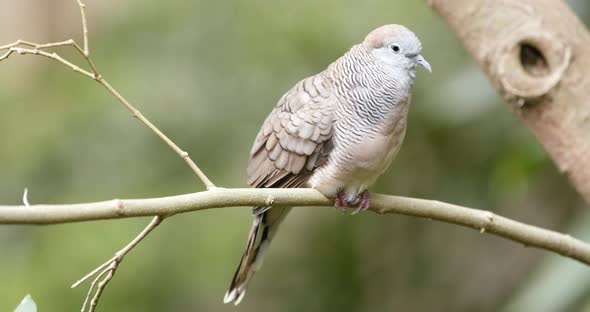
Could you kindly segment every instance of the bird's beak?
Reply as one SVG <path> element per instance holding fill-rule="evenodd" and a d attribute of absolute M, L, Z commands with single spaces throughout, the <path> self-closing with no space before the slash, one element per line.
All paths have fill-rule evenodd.
<path fill-rule="evenodd" d="M 416 63 L 422 67 L 426 70 L 431 73 L 432 71 L 431 65 L 426 60 L 422 55 L 418 54 L 415 58 Z"/>

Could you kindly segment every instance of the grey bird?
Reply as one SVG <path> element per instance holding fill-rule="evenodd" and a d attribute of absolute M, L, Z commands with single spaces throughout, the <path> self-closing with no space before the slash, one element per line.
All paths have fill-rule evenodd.
<path fill-rule="evenodd" d="M 420 66 L 431 72 L 430 64 L 421 56 L 421 43 L 413 32 L 401 25 L 384 25 L 370 32 L 361 43 L 356 45 L 320 73 L 300 81 L 282 97 L 264 122 L 253 144 L 247 169 L 248 183 L 256 188 L 283 188 L 310 187 L 333 199 L 336 207 L 340 206 L 346 211 L 349 206 L 356 206 L 353 215 L 370 207 L 370 198 L 367 189 L 387 168 L 398 153 L 406 131 L 407 117 L 416 67 Z M 233 302 L 238 305 L 244 297 L 248 283 L 255 272 L 259 269 L 266 251 L 279 225 L 292 208 L 253 207 L 254 222 L 248 237 L 246 248 L 224 299 L 224 303 Z"/>

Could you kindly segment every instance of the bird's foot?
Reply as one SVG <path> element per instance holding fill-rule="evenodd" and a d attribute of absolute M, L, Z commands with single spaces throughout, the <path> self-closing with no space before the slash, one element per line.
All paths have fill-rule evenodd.
<path fill-rule="evenodd" d="M 341 207 L 344 214 L 348 214 L 348 208 L 352 205 L 356 205 L 356 209 L 350 214 L 355 215 L 359 213 L 368 209 L 370 205 L 370 193 L 366 190 L 359 194 L 353 202 L 347 201 L 346 194 L 342 191 L 338 191 L 333 197 L 334 203 L 334 207 L 337 208 Z"/>
<path fill-rule="evenodd" d="M 365 190 L 357 197 L 357 201 L 358 203 L 357 207 L 352 213 L 352 215 L 355 215 L 359 213 L 368 209 L 370 205 L 370 193 L 366 190 Z"/>
<path fill-rule="evenodd" d="M 334 203 L 334 207 L 337 208 L 342 207 L 342 210 L 344 214 L 348 214 L 348 208 L 350 203 L 346 198 L 346 194 L 342 191 L 338 191 L 333 197 Z"/>

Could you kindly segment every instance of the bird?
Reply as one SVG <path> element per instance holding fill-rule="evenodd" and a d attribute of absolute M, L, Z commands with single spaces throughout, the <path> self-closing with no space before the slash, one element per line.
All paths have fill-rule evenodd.
<path fill-rule="evenodd" d="M 287 188 L 310 187 L 333 199 L 335 207 L 341 207 L 345 214 L 352 205 L 356 207 L 352 215 L 370 208 L 370 195 L 367 189 L 388 167 L 400 149 L 406 131 L 408 111 L 411 99 L 411 91 L 418 66 L 431 73 L 431 66 L 421 54 L 422 46 L 420 41 L 412 31 L 402 25 L 388 24 L 375 29 L 368 34 L 361 43 L 355 45 L 320 73 L 301 80 L 282 96 L 265 120 L 253 143 L 247 167 L 247 182 L 254 188 Z M 249 232 L 246 247 L 223 301 L 237 305 L 243 300 L 249 282 L 254 274 L 260 267 L 267 249 L 279 226 L 292 207 L 253 207 L 253 224 Z"/>

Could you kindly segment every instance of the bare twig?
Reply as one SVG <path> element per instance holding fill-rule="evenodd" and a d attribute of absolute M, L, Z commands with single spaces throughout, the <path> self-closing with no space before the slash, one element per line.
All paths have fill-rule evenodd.
<path fill-rule="evenodd" d="M 97 71 L 95 66 L 93 62 L 89 57 L 83 50 L 75 41 L 71 39 L 59 42 L 47 43 L 41 44 L 23 40 L 20 39 L 14 42 L 0 47 L 0 51 L 3 50 L 10 50 L 2 57 L 0 57 L 0 61 L 5 60 L 11 53 L 19 51 L 10 51 L 13 48 L 26 47 L 32 48 L 33 51 L 38 50 L 42 50 L 54 48 L 59 47 L 70 46 L 74 48 L 85 60 L 91 68 L 94 75 L 90 75 L 88 72 L 83 74 L 95 80 Z M 66 66 L 70 67 L 73 64 L 65 63 Z"/>
<path fill-rule="evenodd" d="M 119 265 L 122 261 L 124 257 L 156 227 L 163 221 L 164 217 L 156 216 L 152 220 L 132 241 L 123 248 L 114 254 L 114 256 L 73 284 L 71 287 L 74 288 L 78 286 L 96 274 L 95 278 L 92 282 L 84 301 L 81 311 L 84 312 L 88 307 L 87 311 L 91 312 L 95 310 L 99 299 L 106 286 L 113 276 Z M 92 295 L 94 290 L 94 296 Z"/>
<path fill-rule="evenodd" d="M 33 205 L 29 207 L 19 206 L 0 206 L 0 224 L 49 224 L 146 216 L 167 215 L 214 208 L 242 206 L 270 206 L 274 207 L 293 206 L 324 206 L 333 207 L 333 202 L 313 189 L 234 189 L 216 188 L 211 190 L 189 194 L 157 198 L 141 199 L 115 200 L 83 204 L 63 205 Z M 568 235 L 522 223 L 500 216 L 488 211 L 468 208 L 438 201 L 409 198 L 378 194 L 372 194 L 370 210 L 382 214 L 400 214 L 431 219 L 472 228 L 485 233 L 493 234 L 530 246 L 548 250 L 590 265 L 590 245 Z M 89 274 L 93 275 L 104 268 L 105 264 Z"/>
<path fill-rule="evenodd" d="M 76 0 L 80 10 L 81 19 L 82 23 L 83 37 L 83 43 L 84 47 L 83 54 L 88 58 L 90 53 L 89 49 L 88 30 L 87 25 L 87 21 L 85 12 L 86 6 L 81 0 Z"/>
<path fill-rule="evenodd" d="M 7 59 L 11 54 L 16 53 L 22 55 L 38 55 L 46 57 L 59 62 L 66 66 L 70 68 L 74 71 L 83 75 L 89 78 L 94 79 L 95 75 L 66 60 L 58 54 L 54 52 L 53 53 L 49 53 L 40 49 L 35 48 L 31 49 L 19 47 L 10 47 L 7 52 L 0 57 L 0 61 Z"/>
<path fill-rule="evenodd" d="M 91 308 L 88 305 L 90 299 L 94 297 L 92 295 L 96 285 L 100 280 L 105 274 L 110 273 L 111 273 L 110 268 L 111 264 L 115 263 L 113 262 L 109 260 L 109 261 L 105 263 L 105 264 L 109 266 L 108 268 L 103 268 L 103 269 L 95 278 L 92 282 L 90 287 L 89 288 L 81 309 L 82 312 L 86 311 L 87 307 Z M 110 275 L 109 280 L 112 278 L 112 274 L 108 274 Z M 74 287 L 73 285 L 72 288 Z"/>
<path fill-rule="evenodd" d="M 187 163 L 191 169 L 203 183 L 207 189 L 215 188 L 215 186 L 190 157 L 189 154 L 178 146 L 155 126 L 132 105 L 115 89 L 102 76 L 98 71 L 90 56 L 90 52 L 88 49 L 88 32 L 85 11 L 85 5 L 80 0 L 76 0 L 80 8 L 83 32 L 84 48 L 82 48 L 72 39 L 64 41 L 58 42 L 39 44 L 23 40 L 18 40 L 14 42 L 0 47 L 0 51 L 7 50 L 4 54 L 0 55 L 0 61 L 3 61 L 15 53 L 23 55 L 38 55 L 46 57 L 56 61 L 85 76 L 96 81 L 104 87 L 124 106 L 139 120 L 151 130 Z M 83 57 L 90 67 L 92 71 L 88 71 L 68 61 L 55 52 L 50 53 L 43 50 L 64 46 L 72 46 Z"/>
<path fill-rule="evenodd" d="M 124 105 L 132 114 L 149 128 L 165 142 L 170 147 L 185 161 L 205 185 L 208 190 L 216 187 L 205 174 L 200 169 L 189 156 L 189 154 L 178 146 L 147 119 L 141 113 L 141 112 L 134 107 L 116 90 L 105 80 L 101 76 L 96 80 L 118 99 L 118 101 Z"/>

